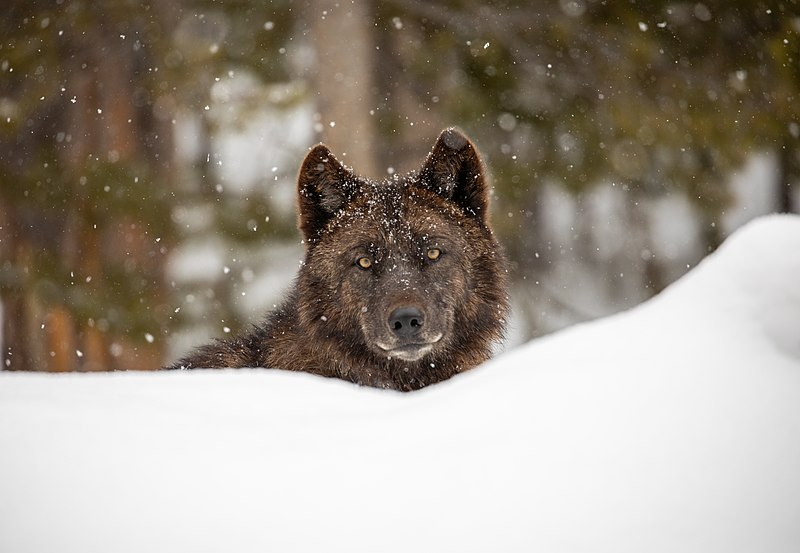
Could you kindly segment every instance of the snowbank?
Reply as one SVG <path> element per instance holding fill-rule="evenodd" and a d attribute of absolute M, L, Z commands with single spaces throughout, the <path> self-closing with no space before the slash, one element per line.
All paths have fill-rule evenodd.
<path fill-rule="evenodd" d="M 242 371 L 93 375 L 0 374 L 0 552 L 411 551 L 761 552 L 800 551 L 800 217 L 771 216 L 749 224 L 694 270 L 655 299 L 626 313 L 572 328 L 510 352 L 476 370 L 423 391 L 405 394 L 358 388 L 342 382 L 277 371 Z"/>

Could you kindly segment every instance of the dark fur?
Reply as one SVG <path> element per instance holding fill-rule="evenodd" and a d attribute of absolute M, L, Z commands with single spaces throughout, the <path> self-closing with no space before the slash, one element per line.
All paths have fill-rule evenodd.
<path fill-rule="evenodd" d="M 408 391 L 435 383 L 472 368 L 491 357 L 492 344 L 502 338 L 507 311 L 506 270 L 503 254 L 488 225 L 488 187 L 477 151 L 465 136 L 451 128 L 441 134 L 420 171 L 379 183 L 360 178 L 340 164 L 323 144 L 313 148 L 303 162 L 298 179 L 298 222 L 306 243 L 305 259 L 295 283 L 282 305 L 249 333 L 239 337 L 216 341 L 199 349 L 169 368 L 272 367 L 340 378 L 364 385 Z M 372 263 L 367 269 L 357 265 L 363 256 Z"/>

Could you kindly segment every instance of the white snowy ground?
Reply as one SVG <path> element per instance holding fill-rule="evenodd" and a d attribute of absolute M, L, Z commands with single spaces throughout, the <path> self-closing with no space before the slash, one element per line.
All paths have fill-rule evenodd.
<path fill-rule="evenodd" d="M 771 216 L 749 224 L 694 270 L 655 299 L 626 313 L 573 328 L 518 348 L 476 370 L 418 393 L 402 394 L 355 387 L 343 382 L 277 370 L 83 375 L 0 374 L 0 552 L 263 552 L 267 551 L 418 552 L 800 552 L 800 216 Z"/>

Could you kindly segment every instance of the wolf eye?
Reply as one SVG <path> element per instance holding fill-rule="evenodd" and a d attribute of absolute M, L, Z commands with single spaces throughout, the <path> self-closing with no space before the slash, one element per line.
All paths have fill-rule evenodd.
<path fill-rule="evenodd" d="M 371 268 L 373 262 L 372 261 L 370 257 L 366 256 L 361 256 L 357 258 L 356 262 L 358 266 L 362 269 L 367 269 Z"/>
<path fill-rule="evenodd" d="M 435 261 L 439 259 L 441 255 L 441 250 L 437 248 L 430 248 L 432 249 L 428 249 L 426 255 L 429 260 L 434 261 Z"/>

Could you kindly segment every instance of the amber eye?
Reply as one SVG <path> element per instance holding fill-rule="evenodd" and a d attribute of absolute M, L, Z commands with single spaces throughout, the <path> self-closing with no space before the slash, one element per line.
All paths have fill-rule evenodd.
<path fill-rule="evenodd" d="M 439 259 L 441 255 L 441 250 L 437 248 L 430 248 L 432 249 L 428 249 L 426 255 L 429 260 L 434 261 L 435 261 Z"/>
<path fill-rule="evenodd" d="M 367 269 L 371 268 L 372 264 L 372 260 L 368 257 L 366 256 L 362 256 L 357 258 L 356 262 L 359 267 L 363 269 Z"/>

